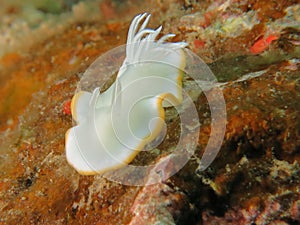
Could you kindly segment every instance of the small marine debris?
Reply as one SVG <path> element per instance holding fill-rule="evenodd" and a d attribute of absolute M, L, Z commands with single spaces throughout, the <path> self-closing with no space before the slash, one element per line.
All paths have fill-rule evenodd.
<path fill-rule="evenodd" d="M 270 35 L 266 37 L 267 38 L 263 37 L 259 38 L 252 46 L 250 49 L 250 52 L 253 54 L 259 54 L 266 50 L 273 41 L 278 39 L 279 37 L 275 35 Z"/>

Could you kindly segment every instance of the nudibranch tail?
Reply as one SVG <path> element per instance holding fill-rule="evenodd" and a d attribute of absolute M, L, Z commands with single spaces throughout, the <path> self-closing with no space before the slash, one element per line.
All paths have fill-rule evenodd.
<path fill-rule="evenodd" d="M 175 36 L 172 34 L 167 34 L 156 40 L 162 29 L 162 25 L 154 30 L 147 27 L 151 14 L 144 13 L 136 16 L 131 23 L 128 33 L 126 48 L 126 57 L 117 75 L 116 81 L 105 91 L 100 93 L 97 87 L 93 93 L 83 91 L 76 94 L 72 100 L 72 115 L 77 124 L 66 133 L 66 153 L 68 162 L 81 174 L 95 174 L 115 169 L 130 163 L 133 159 L 145 146 L 159 135 L 164 126 L 164 106 L 181 104 L 182 98 L 182 77 L 186 63 L 183 49 L 188 45 L 183 42 L 172 43 L 164 41 Z"/>

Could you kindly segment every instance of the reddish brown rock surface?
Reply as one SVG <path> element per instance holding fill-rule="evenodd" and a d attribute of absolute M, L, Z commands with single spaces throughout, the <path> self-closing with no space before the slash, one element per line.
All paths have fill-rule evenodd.
<path fill-rule="evenodd" d="M 0 57 L 0 216 L 0 224 L 197 224 L 300 224 L 300 114 L 300 85 L 299 58 L 300 54 L 299 5 L 292 1 L 278 1 L 270 7 L 268 1 L 227 1 L 207 2 L 173 0 L 153 1 L 147 3 L 131 1 L 99 1 L 99 12 L 103 20 L 75 22 L 42 42 L 38 42 L 27 51 L 13 51 Z M 66 161 L 64 146 L 65 132 L 73 125 L 71 117 L 64 107 L 73 96 L 77 83 L 85 70 L 99 55 L 125 42 L 130 21 L 135 14 L 146 11 L 153 13 L 152 26 L 162 23 L 164 27 L 163 33 L 173 32 L 178 35 L 173 40 L 187 40 L 190 48 L 206 61 L 218 79 L 225 98 L 227 110 L 227 126 L 224 142 L 217 158 L 207 170 L 197 173 L 197 160 L 201 155 L 209 137 L 210 125 L 209 108 L 203 94 L 195 101 L 198 107 L 201 125 L 199 144 L 195 155 L 182 170 L 162 184 L 142 187 L 125 186 L 107 180 L 100 176 L 80 176 Z M 249 49 L 263 36 L 267 37 L 272 34 L 277 37 L 256 56 Z M 140 154 L 132 163 L 156 162 L 160 156 Z M 171 133 L 170 138 L 162 143 L 163 149 L 169 149 L 177 142 Z M 168 125 L 171 131 L 178 131 L 178 120 L 174 121 Z M 10 5 L 5 13 L 18 13 L 18 8 Z"/>

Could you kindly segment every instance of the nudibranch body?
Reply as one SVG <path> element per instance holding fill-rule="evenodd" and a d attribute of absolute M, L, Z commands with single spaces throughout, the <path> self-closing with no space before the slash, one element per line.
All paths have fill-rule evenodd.
<path fill-rule="evenodd" d="M 126 46 L 126 57 L 118 73 L 115 81 L 106 91 L 102 92 L 97 87 L 92 93 L 84 91 L 79 92 L 72 98 L 71 110 L 73 118 L 77 125 L 66 132 L 66 154 L 68 162 L 81 174 L 97 174 L 121 167 L 131 162 L 138 153 L 144 148 L 146 144 L 154 140 L 160 133 L 164 124 L 164 106 L 177 105 L 182 102 L 182 78 L 185 65 L 185 56 L 183 50 L 188 44 L 182 42 L 172 43 L 164 41 L 175 35 L 168 34 L 156 40 L 162 28 L 161 26 L 155 30 L 146 28 L 150 18 L 148 14 L 141 14 L 134 18 L 129 28 Z"/>

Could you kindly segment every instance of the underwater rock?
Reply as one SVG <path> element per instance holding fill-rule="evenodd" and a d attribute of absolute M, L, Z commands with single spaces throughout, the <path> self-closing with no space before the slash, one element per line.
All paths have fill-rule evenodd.
<path fill-rule="evenodd" d="M 131 0 L 107 2 L 105 8 L 96 1 L 78 3 L 72 7 L 78 13 L 97 12 L 100 16 L 92 19 L 77 15 L 76 20 L 69 14 L 61 14 L 57 23 L 69 16 L 73 18 L 48 36 L 32 39 L 35 28 L 25 25 L 11 28 L 24 31 L 23 41 L 6 47 L 0 58 L 0 147 L 0 224 L 145 224 L 144 220 L 169 224 L 239 224 L 243 223 L 270 224 L 299 224 L 300 178 L 299 110 L 300 106 L 299 59 L 299 5 L 292 1 L 277 1 L 274 7 L 269 7 L 266 1 L 226 1 L 210 2 L 169 0 L 144 2 Z M 177 35 L 172 41 L 184 40 L 189 43 L 190 48 L 206 61 L 218 80 L 216 85 L 223 91 L 227 112 L 227 126 L 224 141 L 217 157 L 207 170 L 197 173 L 198 163 L 209 138 L 211 126 L 210 110 L 205 94 L 191 91 L 199 116 L 200 123 L 190 125 L 187 130 L 200 125 L 199 143 L 194 155 L 180 171 L 163 183 L 143 187 L 127 186 L 107 180 L 101 176 L 80 176 L 66 161 L 64 141 L 65 132 L 73 125 L 67 106 L 83 73 L 96 58 L 108 50 L 124 43 L 130 21 L 135 15 L 147 11 L 153 14 L 153 24 L 164 24 L 163 34 L 173 33 Z M 155 164 L 168 155 L 177 143 L 180 126 L 179 120 L 170 108 L 167 137 L 153 152 L 139 154 L 132 163 L 136 165 Z M 1 15 L 8 25 L 11 17 L 22 18 L 22 6 L 12 4 L 1 9 Z M 251 54 L 250 48 L 262 37 L 268 37 L 273 34 L 277 35 L 267 48 L 255 55 Z M 100 19 L 102 10 L 112 10 L 117 17 L 107 21 Z M 4 43 L 7 37 L 0 36 L 0 44 Z M 41 26 L 36 35 L 46 27 Z M 47 14 L 38 15 L 45 19 Z M 239 18 L 246 18 L 243 24 Z"/>

